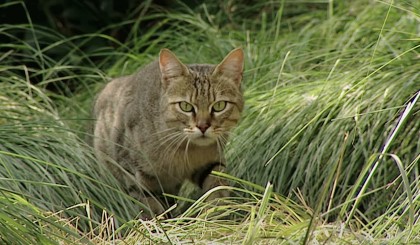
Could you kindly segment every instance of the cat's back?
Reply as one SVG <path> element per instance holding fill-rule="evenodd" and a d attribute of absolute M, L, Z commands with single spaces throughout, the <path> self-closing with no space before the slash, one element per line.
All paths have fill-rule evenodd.
<path fill-rule="evenodd" d="M 111 106 L 115 104 L 117 98 L 123 99 L 126 95 L 126 93 L 130 90 L 133 85 L 130 82 L 132 76 L 126 76 L 113 79 L 105 85 L 105 86 L 101 91 L 97 97 L 94 104 L 94 114 L 97 115 L 102 111 L 107 109 Z"/>
<path fill-rule="evenodd" d="M 155 61 L 142 68 L 137 72 L 133 74 L 112 79 L 111 81 L 107 83 L 97 97 L 94 106 L 94 115 L 97 116 L 102 112 L 107 111 L 112 111 L 113 113 L 117 113 L 118 107 L 121 106 L 127 110 L 130 103 L 134 102 L 156 100 L 159 95 L 160 87 L 156 85 L 160 85 L 160 75 L 158 63 L 159 62 Z"/>

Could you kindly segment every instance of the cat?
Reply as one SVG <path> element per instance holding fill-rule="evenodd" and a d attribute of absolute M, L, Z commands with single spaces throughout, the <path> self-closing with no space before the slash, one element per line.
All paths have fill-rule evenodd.
<path fill-rule="evenodd" d="M 228 185 L 225 181 L 210 174 L 212 170 L 225 172 L 224 148 L 230 132 L 237 124 L 244 106 L 244 101 L 241 86 L 244 62 L 244 53 L 240 47 L 231 51 L 219 65 L 199 64 L 184 65 L 169 49 L 162 49 L 157 60 L 147 65 L 135 74 L 111 80 L 98 95 L 93 105 L 93 117 L 95 117 L 93 146 L 99 162 L 105 164 L 129 195 L 137 199 L 150 209 L 150 216 L 164 212 L 164 205 L 158 197 L 165 193 L 177 195 L 183 182 L 188 179 L 199 186 L 205 192 L 217 186 Z M 227 190 L 220 190 L 213 193 L 207 198 L 211 200 L 228 196 Z"/>

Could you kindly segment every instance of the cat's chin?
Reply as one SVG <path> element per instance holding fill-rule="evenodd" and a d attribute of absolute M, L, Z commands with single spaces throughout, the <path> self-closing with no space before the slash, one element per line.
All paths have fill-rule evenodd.
<path fill-rule="evenodd" d="M 200 146 L 208 146 L 216 143 L 216 140 L 213 139 L 209 137 L 199 137 L 192 139 L 190 142 L 195 145 Z"/>

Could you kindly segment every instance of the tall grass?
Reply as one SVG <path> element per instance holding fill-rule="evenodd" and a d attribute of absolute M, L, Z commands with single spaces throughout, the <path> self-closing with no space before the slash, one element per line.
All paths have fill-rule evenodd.
<path fill-rule="evenodd" d="M 368 167 L 371 158 L 378 157 L 379 153 L 393 153 L 399 155 L 407 167 L 418 156 L 419 150 L 418 134 L 420 126 L 417 113 L 412 114 L 408 124 L 404 125 L 386 152 L 380 152 L 392 133 L 406 104 L 420 88 L 417 57 L 418 43 L 416 36 L 414 13 L 405 6 L 394 7 L 383 3 L 376 3 L 361 7 L 351 6 L 358 14 L 353 21 L 348 22 L 344 21 L 351 17 L 340 12 L 321 23 L 310 23 L 302 27 L 303 31 L 296 35 L 288 35 L 280 50 L 273 50 L 276 44 L 263 46 L 259 45 L 251 46 L 258 53 L 278 54 L 284 60 L 262 56 L 266 65 L 263 71 L 256 70 L 254 84 L 247 92 L 249 110 L 235 137 L 232 151 L 234 171 L 238 175 L 259 183 L 271 180 L 281 193 L 287 194 L 298 188 L 312 205 L 320 203 L 319 194 L 324 187 L 331 171 L 336 171 L 335 188 L 327 183 L 330 189 L 330 201 L 323 202 L 324 209 L 344 202 L 350 188 L 358 189 L 364 178 L 359 175 L 362 169 Z M 382 188 L 393 182 L 401 172 L 389 157 L 384 157 L 369 185 L 372 189 Z M 383 199 L 371 194 L 363 208 L 364 215 L 371 213 L 375 216 L 375 211 L 382 203 Z M 409 172 L 410 180 L 418 183 L 418 167 Z M 389 194 L 394 194 L 395 188 L 389 188 Z M 377 193 L 384 198 L 387 191 Z M 263 151 L 254 145 L 265 146 Z"/>
<path fill-rule="evenodd" d="M 139 36 L 136 29 L 144 19 L 119 24 L 133 26 L 130 41 L 124 44 L 100 32 L 67 38 L 47 28 L 33 25 L 27 12 L 28 23 L 19 25 L 0 24 L 0 36 L 12 41 L 0 44 L 0 205 L 0 241 L 12 243 L 106 243 L 117 241 L 133 244 L 139 241 L 150 243 L 180 243 L 190 241 L 198 243 L 292 244 L 297 243 L 401 243 L 420 242 L 420 187 L 419 46 L 418 28 L 420 4 L 416 1 L 320 1 L 316 3 L 287 1 L 260 3 L 250 6 L 236 2 L 204 4 L 194 11 L 183 5 L 179 10 L 163 12 L 161 8 L 146 17 L 155 24 Z M 90 148 L 84 141 L 90 119 L 90 105 L 96 93 L 110 77 L 131 73 L 155 58 L 161 47 L 171 48 L 183 61 L 217 63 L 230 49 L 242 45 L 247 55 L 244 85 L 246 108 L 242 121 L 232 137 L 227 154 L 231 176 L 222 174 L 233 183 L 231 190 L 232 196 L 219 206 L 206 203 L 202 197 L 196 202 L 187 198 L 178 198 L 190 205 L 175 218 L 144 221 L 136 220 L 141 204 L 123 193 L 112 176 L 97 163 Z M 97 49 L 87 49 L 89 44 L 98 39 L 111 44 Z"/>

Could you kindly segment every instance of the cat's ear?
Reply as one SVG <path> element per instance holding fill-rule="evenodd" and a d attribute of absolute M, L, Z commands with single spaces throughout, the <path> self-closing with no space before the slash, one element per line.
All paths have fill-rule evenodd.
<path fill-rule="evenodd" d="M 241 48 L 237 48 L 233 50 L 223 59 L 223 61 L 218 65 L 217 65 L 213 74 L 221 76 L 225 76 L 231 79 L 238 85 L 240 85 L 242 78 L 243 69 L 244 63 L 244 53 L 242 49 Z"/>
<path fill-rule="evenodd" d="M 160 51 L 159 60 L 159 65 L 162 76 L 162 78 L 164 82 L 168 82 L 171 78 L 179 77 L 180 76 L 184 76 L 188 74 L 188 69 L 172 52 L 168 49 L 163 49 Z"/>

